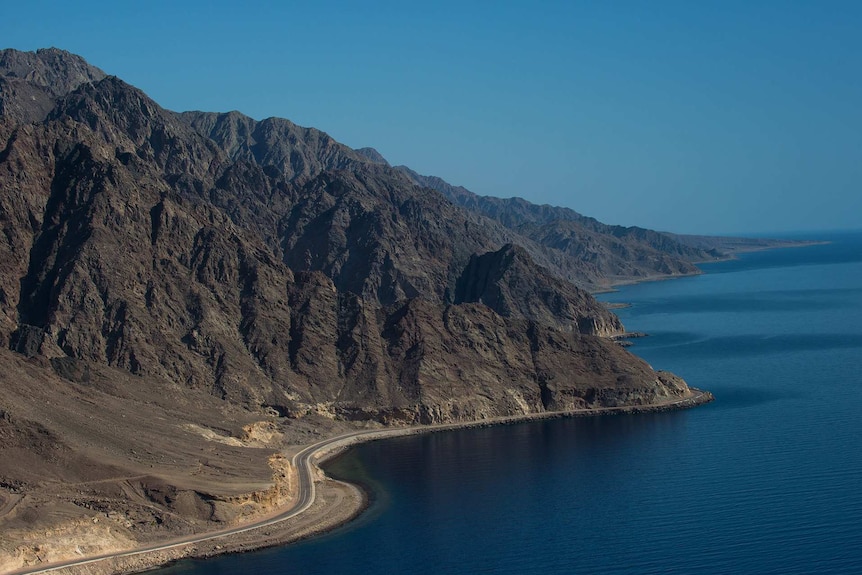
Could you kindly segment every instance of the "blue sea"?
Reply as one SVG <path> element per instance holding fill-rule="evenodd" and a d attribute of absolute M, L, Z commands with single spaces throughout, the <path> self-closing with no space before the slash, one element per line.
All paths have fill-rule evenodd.
<path fill-rule="evenodd" d="M 672 370 L 694 386 L 714 392 L 716 402 L 687 411 L 546 421 L 393 439 L 362 445 L 329 465 L 330 474 L 362 483 L 373 495 L 372 505 L 358 520 L 328 535 L 278 549 L 178 564 L 159 573 L 204 575 L 242 573 L 312 575 L 387 573 L 616 574 L 667 573 L 862 574 L 862 232 L 802 238 L 831 240 L 829 244 L 742 254 L 737 260 L 704 265 L 702 276 L 628 286 L 601 299 L 632 304 L 617 312 L 629 330 L 649 333 L 629 348 L 656 368 Z"/>

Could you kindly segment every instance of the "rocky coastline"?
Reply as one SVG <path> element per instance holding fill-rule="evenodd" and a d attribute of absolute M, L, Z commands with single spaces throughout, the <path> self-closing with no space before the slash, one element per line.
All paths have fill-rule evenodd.
<path fill-rule="evenodd" d="M 61 49 L 0 50 L 0 291 L 0 556 L 0 572 L 44 565 L 254 524 L 292 501 L 301 480 L 287 458 L 297 450 L 348 431 L 440 425 L 484 425 L 514 417 L 680 407 L 693 396 L 684 380 L 653 368 L 612 341 L 626 329 L 590 292 L 618 280 L 697 273 L 692 260 L 718 257 L 712 250 L 688 246 L 658 231 L 607 225 L 567 209 L 489 198 L 390 165 L 371 149 L 355 150 L 318 131 L 277 117 L 258 121 L 239 113 L 177 112 L 166 110 L 139 89 Z M 324 490 L 332 501 L 356 501 L 347 487 Z M 349 517 L 359 504 L 325 506 Z M 173 554 L 192 545 L 181 544 L 155 553 Z M 267 537 L 255 537 L 235 545 L 256 545 Z M 305 526 L 312 531 L 327 522 L 317 519 Z"/>
<path fill-rule="evenodd" d="M 313 459 L 313 476 L 319 494 L 313 505 L 302 515 L 279 524 L 267 525 L 239 534 L 221 536 L 217 534 L 210 539 L 187 543 L 165 543 L 172 546 L 166 549 L 120 551 L 109 556 L 83 559 L 78 563 L 65 566 L 42 565 L 33 568 L 10 571 L 4 575 L 34 575 L 38 573 L 55 573 L 61 575 L 122 575 L 147 571 L 165 566 L 181 560 L 210 558 L 229 553 L 244 553 L 266 548 L 285 545 L 328 532 L 353 520 L 367 508 L 370 498 L 362 487 L 332 479 L 323 472 L 324 464 L 361 443 L 409 435 L 449 432 L 464 429 L 518 424 L 543 420 L 598 416 L 652 413 L 692 408 L 715 400 L 711 393 L 691 387 L 690 396 L 674 401 L 651 405 L 616 407 L 540 413 L 465 422 L 382 429 L 348 437 L 341 441 L 329 444 L 315 452 Z"/>

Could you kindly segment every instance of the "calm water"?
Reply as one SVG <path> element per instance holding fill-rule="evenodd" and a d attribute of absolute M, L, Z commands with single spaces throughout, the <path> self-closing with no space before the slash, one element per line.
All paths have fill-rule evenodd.
<path fill-rule="evenodd" d="M 363 445 L 333 464 L 330 472 L 369 484 L 376 496 L 371 509 L 356 522 L 325 537 L 279 549 L 177 565 L 161 573 L 207 575 L 229 573 L 314 574 L 421 573 L 862 573 L 862 234 L 842 234 L 829 245 L 745 254 L 740 260 L 704 266 L 708 273 L 698 277 L 630 286 L 603 299 L 634 304 L 618 312 L 629 329 L 651 333 L 630 348 L 657 368 L 673 370 L 693 385 L 714 391 L 716 403 L 684 412 L 564 420 L 389 440 Z"/>

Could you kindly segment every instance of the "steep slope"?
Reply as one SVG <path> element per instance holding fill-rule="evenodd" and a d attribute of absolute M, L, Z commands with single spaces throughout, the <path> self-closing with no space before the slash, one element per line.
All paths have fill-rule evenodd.
<path fill-rule="evenodd" d="M 605 288 L 618 281 L 700 273 L 692 262 L 706 261 L 720 257 L 721 253 L 689 247 L 668 235 L 636 227 L 609 226 L 565 208 L 533 204 L 519 198 L 503 199 L 476 195 L 461 187 L 452 186 L 440 178 L 421 175 L 402 165 L 392 170 L 384 157 L 376 150 L 368 147 L 354 150 L 335 142 L 326 134 L 311 128 L 301 128 L 286 120 L 271 118 L 259 122 L 236 112 L 221 114 L 186 112 L 178 116 L 201 133 L 213 139 L 231 158 L 251 161 L 269 170 L 275 170 L 288 179 L 305 181 L 327 170 L 361 170 L 376 165 L 378 173 L 391 180 L 399 180 L 398 171 L 414 184 L 442 193 L 449 201 L 466 209 L 472 220 L 498 248 L 507 243 L 515 243 L 525 248 L 535 262 L 561 279 L 587 289 Z"/>
<path fill-rule="evenodd" d="M 337 142 L 325 133 L 316 129 L 300 127 L 285 119 L 273 118 L 258 121 L 237 112 L 222 113 L 184 112 L 176 116 L 195 130 L 211 139 L 233 160 L 245 160 L 263 166 L 276 168 L 287 181 L 302 178 L 307 179 L 327 170 L 348 168 L 365 162 L 365 158 L 354 150 Z"/>
<path fill-rule="evenodd" d="M 11 348 L 30 356 L 69 357 L 121 368 L 139 376 L 164 378 L 250 408 L 269 406 L 286 415 L 314 413 L 409 422 L 482 417 L 544 410 L 577 388 L 596 405 L 624 401 L 612 389 L 623 363 L 635 367 L 643 398 L 685 392 L 683 387 L 668 386 L 646 366 L 608 341 L 589 336 L 623 329 L 591 296 L 543 271 L 525 251 L 506 248 L 514 256 L 489 267 L 482 263 L 505 243 L 498 227 L 453 205 L 437 192 L 418 187 L 397 170 L 372 163 L 317 131 L 275 120 L 256 123 L 240 115 L 179 115 L 165 111 L 138 90 L 111 76 L 95 82 L 85 82 L 58 100 L 43 122 L 33 125 L 5 119 L 9 136 L 0 160 L 0 212 L 5 233 L 0 243 L 3 337 Z M 548 375 L 536 357 L 576 373 L 588 347 L 590 357 L 605 357 L 594 365 L 592 383 L 558 381 L 552 391 L 541 387 Z"/>
<path fill-rule="evenodd" d="M 270 208 L 279 215 L 277 246 L 292 269 L 320 269 L 334 279 L 339 289 L 346 289 L 387 302 L 416 293 L 450 303 L 455 279 L 472 254 L 493 250 L 513 241 L 528 248 L 533 264 L 546 268 L 562 279 L 576 284 L 595 285 L 589 278 L 598 277 L 599 271 L 584 272 L 586 266 L 560 251 L 542 245 L 479 214 L 458 210 L 428 188 L 419 189 L 398 170 L 391 169 L 385 159 L 371 147 L 355 151 L 335 142 L 324 133 L 312 128 L 300 128 L 286 120 L 272 118 L 259 122 L 236 112 L 217 114 L 190 112 L 177 115 L 204 136 L 211 137 L 229 157 L 261 167 L 268 176 L 284 178 L 303 188 L 298 194 L 302 200 L 285 212 L 286 205 L 274 206 L 271 199 L 241 225 L 254 226 Z M 599 310 L 595 303 L 581 299 L 581 304 Z M 275 131 L 282 135 L 276 138 L 261 135 Z M 327 234 L 319 234 L 321 226 L 326 227 Z M 270 238 L 272 232 L 259 231 Z"/>
<path fill-rule="evenodd" d="M 41 49 L 36 52 L 22 52 L 14 50 L 0 50 L 0 115 L 21 122 L 34 122 L 41 121 L 53 107 L 56 99 L 70 92 L 82 84 L 95 82 L 105 77 L 105 73 L 99 69 L 88 64 L 83 58 L 55 48 Z"/>
<path fill-rule="evenodd" d="M 301 188 L 300 199 L 282 222 L 283 230 L 281 236 L 287 264 L 297 270 L 304 265 L 324 271 L 339 288 L 388 304 L 407 298 L 421 296 L 436 302 L 448 302 L 457 277 L 473 252 L 490 250 L 496 244 L 479 225 L 437 193 L 418 189 L 407 180 L 391 170 L 362 165 L 351 171 L 325 172 Z"/>
<path fill-rule="evenodd" d="M 0 59 L 0 348 L 0 433 L 0 570 L 130 548 L 145 542 L 218 529 L 270 512 L 296 496 L 295 470 L 282 454 L 343 430 L 374 426 L 465 421 L 584 408 L 659 405 L 696 397 L 681 379 L 652 368 L 604 336 L 622 332 L 620 321 L 586 292 L 561 278 L 576 276 L 581 266 L 562 249 L 545 246 L 481 214 L 458 207 L 437 191 L 418 185 L 370 151 L 355 152 L 318 131 L 273 118 L 258 123 L 240 114 L 170 113 L 139 90 L 63 51 L 5 52 Z"/>
<path fill-rule="evenodd" d="M 681 242 L 671 235 L 636 227 L 611 226 L 580 214 L 568 208 L 534 204 L 521 198 L 500 198 L 477 195 L 460 186 L 454 186 L 435 176 L 423 176 L 404 166 L 397 166 L 415 183 L 437 190 L 457 205 L 501 224 L 513 232 L 515 242 L 525 247 L 534 257 L 565 262 L 564 266 L 549 265 L 548 268 L 561 278 L 591 289 L 602 288 L 619 281 L 657 277 L 695 274 L 699 272 L 694 263 L 721 258 L 723 254 L 713 249 L 702 248 Z M 557 256 L 548 258 L 548 252 Z"/>
<path fill-rule="evenodd" d="M 688 258 L 695 258 L 698 262 L 714 258 L 708 254 L 689 249 L 659 233 L 644 229 L 602 226 L 601 231 L 593 231 L 592 225 L 570 220 L 556 220 L 543 224 L 522 224 L 516 228 L 518 232 L 543 246 L 557 250 L 580 262 L 598 285 L 637 279 L 697 274 L 699 270 Z"/>
<path fill-rule="evenodd" d="M 458 282 L 455 295 L 455 302 L 482 302 L 505 317 L 525 317 L 561 330 L 601 336 L 617 335 L 623 333 L 623 326 L 615 315 L 606 310 L 593 309 L 589 304 L 587 294 L 541 270 L 535 270 L 528 253 L 521 247 L 509 244 L 495 252 L 473 256 Z"/>

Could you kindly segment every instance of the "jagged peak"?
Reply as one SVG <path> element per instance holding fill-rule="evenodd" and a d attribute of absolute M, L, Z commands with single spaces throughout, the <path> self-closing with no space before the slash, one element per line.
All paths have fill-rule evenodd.
<path fill-rule="evenodd" d="M 90 101 L 103 107 L 112 107 L 116 108 L 123 105 L 134 104 L 151 115 L 157 110 L 162 111 L 161 107 L 146 95 L 143 91 L 115 76 L 109 75 L 95 82 L 83 84 L 59 100 L 57 108 L 50 117 L 55 118 L 68 113 L 83 101 Z"/>
<path fill-rule="evenodd" d="M 117 124 L 125 136 L 130 136 L 133 141 L 140 145 L 140 138 L 147 136 L 154 129 L 164 129 L 171 133 L 181 132 L 194 133 L 185 124 L 178 121 L 141 90 L 114 76 L 106 76 L 99 81 L 81 85 L 74 91 L 59 99 L 55 108 L 47 117 L 48 121 L 62 119 L 67 117 L 87 125 L 94 130 L 105 129 L 107 135 L 112 135 L 114 131 L 107 124 Z M 115 134 L 110 139 L 114 140 Z"/>
<path fill-rule="evenodd" d="M 0 76 L 22 80 L 46 89 L 54 97 L 62 96 L 76 89 L 82 84 L 95 82 L 104 78 L 107 74 L 100 69 L 91 65 L 83 57 L 58 48 L 52 47 L 39 49 L 34 52 L 21 51 L 9 48 L 0 51 Z"/>
<path fill-rule="evenodd" d="M 392 166 L 389 163 L 381 153 L 372 147 L 364 147 L 355 149 L 356 152 L 373 163 L 380 164 L 390 167 Z"/>

